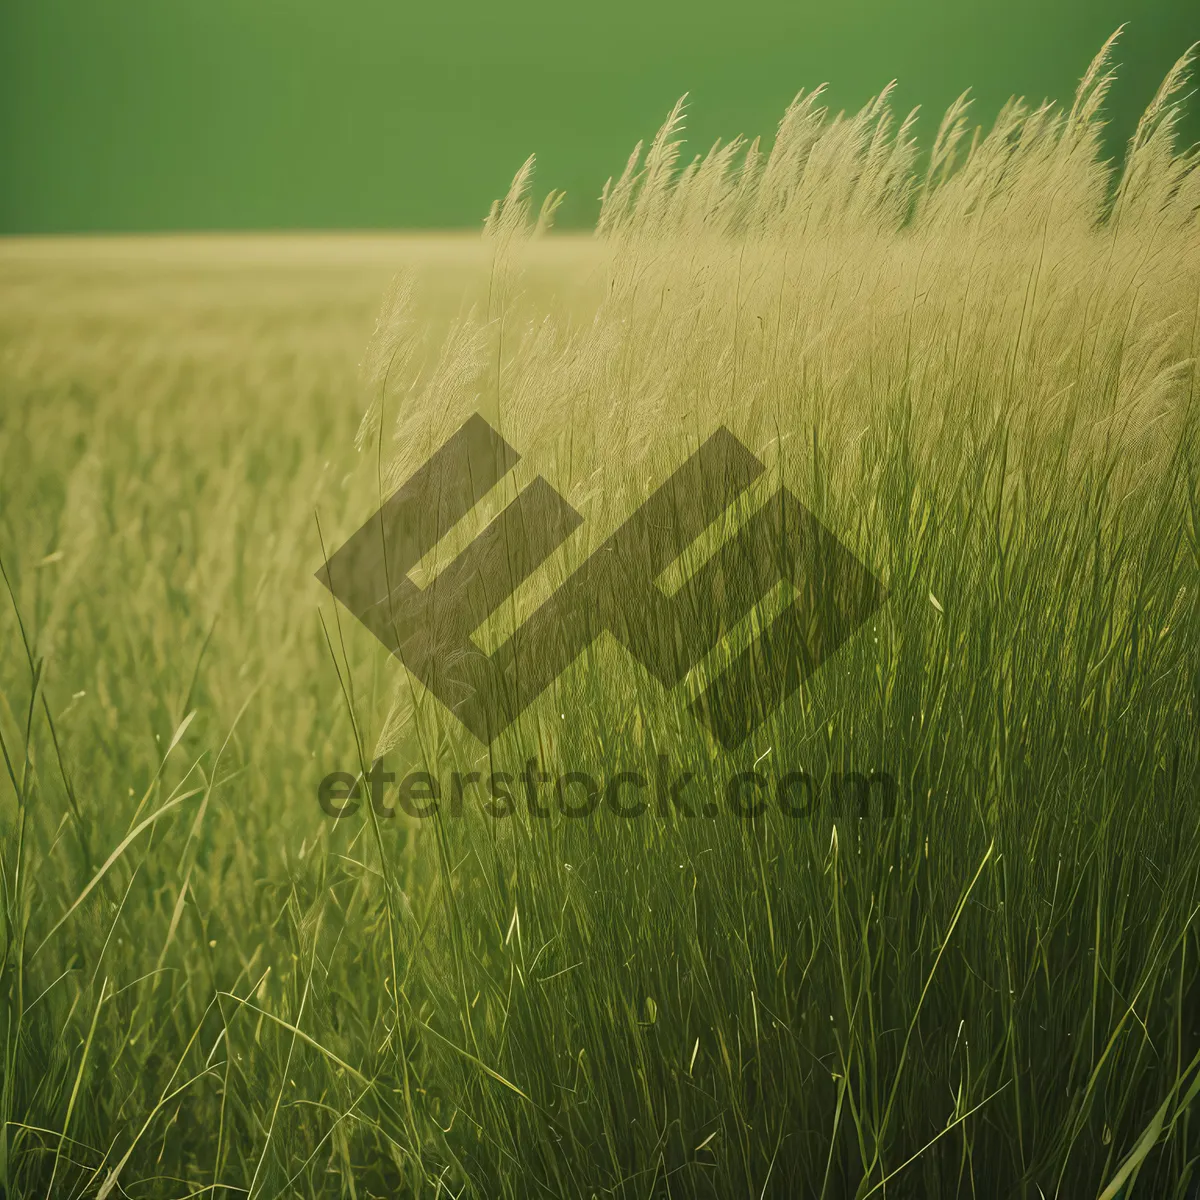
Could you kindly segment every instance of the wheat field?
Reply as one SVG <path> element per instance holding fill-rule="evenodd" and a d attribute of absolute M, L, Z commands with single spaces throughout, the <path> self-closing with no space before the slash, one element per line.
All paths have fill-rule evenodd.
<path fill-rule="evenodd" d="M 1029 1197 L 1195 1197 L 1200 1140 L 1200 157 L 1175 143 L 1191 55 L 1165 81 L 1118 166 L 1101 149 L 1112 42 L 1065 106 L 1014 101 L 981 129 L 964 97 L 933 130 L 878 98 L 857 114 L 829 113 L 819 89 L 800 93 L 772 138 L 683 154 L 684 102 L 607 186 L 594 236 L 554 232 L 555 193 L 533 204 L 531 159 L 477 234 L 22 240 L 0 241 L 0 734 L 2 742 L 0 1195 L 7 1197 Z M 472 735 L 314 577 L 332 554 L 475 413 L 503 434 L 521 463 L 417 568 L 429 582 L 538 476 L 575 508 L 581 524 L 474 632 L 480 650 L 499 648 L 690 454 L 724 427 L 765 466 L 742 507 L 689 543 L 658 584 L 678 589 L 783 485 L 884 584 L 887 600 L 736 747 L 721 747 L 690 706 L 766 630 L 789 596 L 778 586 L 675 687 L 665 688 L 612 637 L 591 644 L 488 745 Z M 693 776 L 679 804 L 656 790 L 642 812 L 599 803 L 583 821 L 529 786 L 499 815 L 469 780 L 487 772 L 655 776 L 665 768 Z M 424 817 L 368 801 L 376 761 L 395 776 L 421 771 L 459 790 Z M 838 803 L 838 780 L 872 771 L 895 781 L 894 805 L 866 812 Z M 350 775 L 358 807 L 335 819 L 318 803 L 323 778 Z M 784 808 L 781 780 L 802 770 L 814 787 L 803 813 Z M 760 812 L 738 807 L 737 778 L 762 791 Z"/>

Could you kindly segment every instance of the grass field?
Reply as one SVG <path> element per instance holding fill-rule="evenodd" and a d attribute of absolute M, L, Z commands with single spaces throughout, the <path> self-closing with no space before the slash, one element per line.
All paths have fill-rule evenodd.
<path fill-rule="evenodd" d="M 610 186 L 597 238 L 542 233 L 522 171 L 483 236 L 16 240 L 0 243 L 0 462 L 2 857 L 0 1196 L 220 1197 L 1194 1197 L 1200 1155 L 1200 401 L 1200 169 L 1172 144 L 1183 67 L 1148 111 L 1121 175 L 1099 159 L 1098 125 L 1110 74 L 1103 54 L 1068 108 L 1012 105 L 981 135 L 962 106 L 948 113 L 926 162 L 886 99 L 838 118 L 802 93 L 769 149 L 734 141 L 689 166 L 679 153 L 680 112 Z M 887 602 L 736 749 L 721 748 L 688 705 L 782 608 L 780 586 L 675 689 L 664 689 L 611 638 L 599 639 L 487 747 L 473 737 L 313 577 L 324 561 L 475 411 L 524 456 L 498 500 L 541 475 L 582 515 L 582 525 L 478 630 L 478 645 L 494 648 L 708 436 L 724 425 L 768 467 L 745 506 L 702 534 L 660 582 L 675 589 L 783 483 L 887 586 Z M 491 816 L 475 792 L 429 816 L 325 815 L 317 791 L 331 772 L 365 776 L 379 757 L 388 771 L 549 773 L 692 772 L 684 800 L 622 817 L 606 801 L 584 821 L 517 796 L 508 816 Z M 837 780 L 872 771 L 896 780 L 894 811 L 859 812 L 839 800 Z M 492 496 L 419 566 L 428 580 L 499 510 Z M 783 811 L 778 781 L 803 769 L 815 784 L 805 813 Z M 749 771 L 763 780 L 764 811 L 740 814 L 729 781 Z"/>

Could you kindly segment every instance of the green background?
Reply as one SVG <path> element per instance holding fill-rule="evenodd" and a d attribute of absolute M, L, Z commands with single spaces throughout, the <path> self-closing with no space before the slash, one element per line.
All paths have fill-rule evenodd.
<path fill-rule="evenodd" d="M 653 133 L 679 94 L 690 92 L 689 138 L 692 149 L 705 149 L 717 135 L 770 133 L 796 90 L 829 80 L 834 106 L 858 107 L 892 78 L 899 78 L 898 105 L 923 105 L 922 137 L 927 143 L 945 106 L 965 87 L 974 90 L 977 118 L 987 121 L 1010 94 L 1068 99 L 1092 55 L 1119 23 L 1131 22 L 1120 46 L 1121 79 L 1110 106 L 1112 150 L 1117 151 L 1171 63 L 1200 35 L 1200 4 L 1193 0 L 1006 0 L 1005 4 L 787 0 L 648 0 L 391 3 L 374 0 L 0 0 L 0 232 L 476 226 L 526 155 L 537 151 L 539 190 L 559 186 L 569 192 L 560 225 L 591 221 L 603 180 L 619 170 L 636 140 Z M 1184 132 L 1189 142 L 1200 136 L 1195 103 Z"/>

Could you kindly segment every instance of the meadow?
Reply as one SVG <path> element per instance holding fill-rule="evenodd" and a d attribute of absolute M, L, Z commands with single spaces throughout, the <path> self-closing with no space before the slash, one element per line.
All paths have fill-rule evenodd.
<path fill-rule="evenodd" d="M 735 139 L 691 160 L 682 151 L 684 104 L 609 183 L 594 236 L 553 231 L 554 193 L 533 204 L 531 160 L 476 235 L 12 240 L 0 243 L 0 737 L 0 1029 L 0 1195 L 7 1197 L 890 1197 L 1194 1197 L 1200 1160 L 1200 158 L 1175 144 L 1190 57 L 1167 78 L 1120 165 L 1101 151 L 1111 43 L 1065 106 L 1014 101 L 984 130 L 963 98 L 933 130 L 879 97 L 858 114 L 828 113 L 819 90 L 801 92 L 768 143 Z M 674 688 L 664 688 L 612 638 L 599 638 L 487 746 L 472 735 L 314 577 L 326 559 L 475 412 L 523 456 L 516 469 L 418 565 L 427 583 L 539 476 L 581 514 L 581 525 L 475 631 L 479 648 L 493 651 L 713 432 L 724 426 L 766 466 L 742 504 L 703 530 L 658 582 L 677 590 L 784 485 L 885 585 L 886 601 L 736 747 L 719 745 L 690 704 L 767 628 L 791 595 L 780 585 Z M 517 801 L 498 817 L 471 791 L 422 817 L 366 802 L 375 761 L 395 775 L 692 773 L 682 805 L 654 796 L 638 815 Z M 839 803 L 839 780 L 877 771 L 896 783 L 890 812 Z M 359 780 L 357 809 L 334 819 L 318 803 L 322 779 L 341 771 Z M 754 816 L 735 810 L 729 782 L 751 772 L 772 799 Z M 815 784 L 803 813 L 778 804 L 777 781 L 802 770 Z"/>

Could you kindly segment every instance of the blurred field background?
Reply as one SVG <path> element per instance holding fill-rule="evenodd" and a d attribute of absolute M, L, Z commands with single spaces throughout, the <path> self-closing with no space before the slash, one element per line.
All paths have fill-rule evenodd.
<path fill-rule="evenodd" d="M 1151 104 L 1120 175 L 1106 167 L 1102 119 L 1112 80 L 1106 52 L 1062 108 L 1010 105 L 977 134 L 975 112 L 957 104 L 922 148 L 892 93 L 841 119 L 820 94 L 801 93 L 772 141 L 683 150 L 683 108 L 609 180 L 595 238 L 547 232 L 528 163 L 490 216 L 484 235 L 6 240 L 0 244 L 0 485 L 3 904 L 0 1189 L 27 1196 L 1017 1196 L 1190 1197 L 1195 1189 L 1200 1071 L 1200 749 L 1200 522 L 1196 352 L 1200 341 L 1200 172 L 1184 149 L 1186 60 Z M 525 455 L 516 483 L 541 473 L 586 517 L 581 531 L 497 616 L 497 639 L 720 423 L 734 431 L 790 487 L 890 588 L 888 605 L 736 753 L 719 753 L 686 708 L 695 680 L 666 695 L 614 645 L 598 644 L 486 752 L 325 595 L 312 572 L 447 435 L 479 410 Z M 902 782 L 895 820 L 860 820 L 824 807 L 806 818 L 536 816 L 329 820 L 315 802 L 320 778 L 383 757 L 397 769 L 478 770 L 481 763 L 651 772 L 660 755 L 697 772 L 700 793 L 719 797 L 734 771 L 888 769 Z M 728 638 L 709 671 L 760 627 L 768 611 Z"/>
<path fill-rule="evenodd" d="M 523 0 L 507 5 L 465 0 L 443 6 L 352 0 L 333 5 L 316 0 L 221 0 L 163 5 L 155 0 L 120 0 L 101 8 L 85 0 L 0 1 L 0 231 L 11 234 L 116 231 L 473 228 L 529 152 L 538 151 L 543 185 L 567 191 L 559 226 L 587 229 L 595 222 L 601 181 L 685 91 L 691 95 L 690 144 L 706 150 L 716 138 L 769 132 L 799 86 L 830 81 L 832 108 L 855 112 L 889 80 L 898 79 L 897 108 L 924 107 L 927 150 L 937 118 L 962 91 L 971 88 L 978 120 L 989 123 L 1012 94 L 1037 102 L 1070 95 L 1095 49 L 1124 21 L 1120 78 L 1108 101 L 1105 152 L 1118 155 L 1162 78 L 1183 48 L 1200 38 L 1200 17 L 1192 0 L 1011 0 L 1004 6 L 934 0 L 899 5 L 874 0 L 744 0 L 734 17 L 721 0 L 612 0 L 602 7 Z M 1200 113 L 1185 114 L 1184 143 L 1200 139 Z"/>

